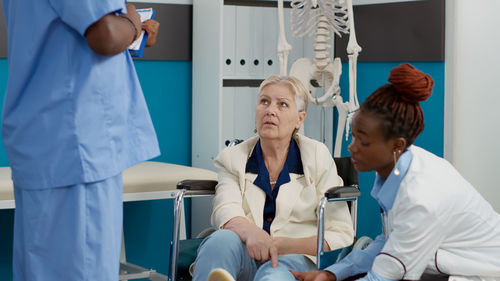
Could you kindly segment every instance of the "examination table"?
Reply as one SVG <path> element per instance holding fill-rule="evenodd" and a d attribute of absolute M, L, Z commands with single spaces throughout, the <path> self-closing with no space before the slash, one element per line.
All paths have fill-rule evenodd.
<path fill-rule="evenodd" d="M 120 275 L 119 280 L 126 280 L 144 278 L 156 281 L 170 280 L 175 279 L 179 239 L 185 239 L 185 224 L 183 219 L 183 197 L 203 196 L 213 194 L 216 185 L 217 175 L 215 172 L 203 169 L 159 162 L 145 161 L 123 171 L 123 202 L 163 199 L 175 199 L 174 212 L 172 247 L 170 255 L 170 261 L 171 267 L 169 276 L 159 273 L 152 269 L 146 269 L 134 264 L 127 263 L 125 256 L 125 248 L 122 238 L 122 248 L 120 262 Z M 15 208 L 13 185 L 11 178 L 11 171 L 10 167 L 0 167 L 0 209 L 11 209 Z"/>

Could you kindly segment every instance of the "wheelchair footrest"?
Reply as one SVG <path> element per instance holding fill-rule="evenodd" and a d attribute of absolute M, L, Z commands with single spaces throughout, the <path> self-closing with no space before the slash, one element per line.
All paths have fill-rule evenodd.
<path fill-rule="evenodd" d="M 119 279 L 120 281 L 124 280 L 143 279 L 148 279 L 154 281 L 169 281 L 168 277 L 160 273 L 159 273 L 152 269 L 148 269 L 129 263 L 120 263 L 120 272 Z"/>

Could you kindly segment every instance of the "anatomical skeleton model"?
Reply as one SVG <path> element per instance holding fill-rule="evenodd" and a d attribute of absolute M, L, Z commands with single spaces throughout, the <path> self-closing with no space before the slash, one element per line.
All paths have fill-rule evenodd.
<path fill-rule="evenodd" d="M 349 134 L 351 120 L 354 113 L 359 107 L 356 90 L 357 57 L 362 48 L 357 43 L 355 33 L 352 0 L 292 0 L 291 27 L 294 36 L 301 37 L 307 34 L 311 35 L 315 30 L 314 59 L 306 58 L 301 58 L 294 62 L 289 74 L 299 79 L 310 91 L 309 98 L 314 104 L 324 107 L 336 107 L 339 113 L 338 126 L 334 151 L 334 157 L 340 157 L 344 130 L 346 127 L 346 140 Z M 349 34 L 347 49 L 349 64 L 349 101 L 344 102 L 340 94 L 339 82 L 342 70 L 340 58 L 335 58 L 332 64 L 330 57 L 330 34 L 331 30 L 341 37 L 341 33 Z M 280 74 L 287 75 L 287 58 L 292 47 L 286 40 L 283 15 L 283 0 L 278 0 L 278 15 L 280 27 L 280 32 L 278 40 L 278 53 L 280 64 Z M 324 96 L 316 97 L 315 93 L 316 89 L 309 81 L 316 80 L 320 86 L 324 87 L 325 91 Z"/>

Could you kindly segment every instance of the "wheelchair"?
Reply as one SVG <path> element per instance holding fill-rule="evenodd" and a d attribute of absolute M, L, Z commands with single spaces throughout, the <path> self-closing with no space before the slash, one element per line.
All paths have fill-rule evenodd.
<path fill-rule="evenodd" d="M 342 157 L 340 158 L 334 158 L 338 175 L 343 179 L 344 185 L 330 188 L 325 194 L 318 205 L 318 215 L 317 252 L 317 268 L 322 269 L 331 264 L 338 262 L 348 254 L 352 249 L 365 249 L 372 241 L 372 239 L 366 236 L 357 238 L 357 199 L 361 194 L 359 186 L 358 174 L 351 161 L 350 157 Z M 326 252 L 324 250 L 324 221 L 326 204 L 329 202 L 340 202 L 343 201 L 347 201 L 349 206 L 354 230 L 354 242 L 351 246 L 337 250 Z"/>
<path fill-rule="evenodd" d="M 120 260 L 120 273 L 119 280 L 147 279 L 157 281 L 190 280 L 188 269 L 192 261 L 185 262 L 183 267 L 179 269 L 179 256 L 185 256 L 196 250 L 202 239 L 210 234 L 212 230 L 203 231 L 193 243 L 189 240 L 180 240 L 180 234 L 183 205 L 183 199 L 187 197 L 208 196 L 215 194 L 215 187 L 218 182 L 212 179 L 216 178 L 215 172 L 189 167 L 157 162 L 146 161 L 128 169 L 124 173 L 124 202 L 133 201 L 175 198 L 174 205 L 174 216 L 172 240 L 171 244 L 169 272 L 166 276 L 152 269 L 147 269 L 127 262 L 125 255 L 125 250 L 122 243 L 122 256 Z M 355 229 L 356 229 L 356 199 L 360 194 L 357 188 L 357 174 L 354 170 L 349 158 L 335 159 L 338 173 L 343 179 L 346 186 L 332 188 L 325 195 L 318 208 L 318 265 L 321 259 L 328 254 L 323 251 L 323 231 L 324 205 L 330 201 L 355 201 L 351 206 L 351 212 Z M 0 209 L 14 209 L 13 185 L 11 179 L 11 172 L 9 167 L 1 167 L 0 172 Z M 353 247 L 364 247 L 369 241 L 365 239 L 358 239 Z M 206 180 L 181 180 L 192 177 Z M 234 140 L 230 145 L 235 145 L 242 140 Z M 339 258 L 346 253 L 340 253 Z M 172 176 L 167 178 L 167 174 Z"/>
<path fill-rule="evenodd" d="M 358 175 L 351 162 L 349 157 L 344 157 L 340 158 L 334 158 L 339 176 L 343 179 L 344 185 L 330 188 L 325 194 L 325 196 L 320 202 L 318 206 L 318 232 L 317 262 L 318 270 L 339 261 L 353 249 L 364 249 L 372 240 L 368 237 L 362 237 L 356 240 L 357 212 L 357 199 L 361 194 L 358 185 Z M 180 209 L 182 205 L 182 201 L 185 196 L 211 195 L 215 193 L 216 181 L 208 181 L 188 180 L 178 183 L 177 188 L 181 190 L 176 198 L 174 206 L 174 230 L 172 244 L 170 270 L 169 277 L 171 281 L 178 280 L 190 280 L 189 269 L 189 265 L 185 263 L 180 269 L 178 266 L 179 257 L 182 244 L 190 242 L 179 240 L 180 218 Z M 347 201 L 350 205 L 350 210 L 353 223 L 355 240 L 352 246 L 343 249 L 326 252 L 324 250 L 324 225 L 325 207 L 328 202 L 337 202 L 339 201 Z M 209 235 L 212 232 L 208 229 L 206 234 L 202 234 L 198 241 L 193 244 L 197 246 L 205 236 Z M 194 248 L 189 246 L 185 248 Z M 193 262 L 195 257 L 193 256 Z"/>

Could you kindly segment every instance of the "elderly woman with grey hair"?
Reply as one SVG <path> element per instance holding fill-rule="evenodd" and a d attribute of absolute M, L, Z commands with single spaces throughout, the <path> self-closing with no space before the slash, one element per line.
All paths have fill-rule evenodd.
<path fill-rule="evenodd" d="M 255 109 L 255 120 L 258 136 L 253 137 L 235 146 L 227 148 L 218 155 L 215 162 L 219 175 L 219 181 L 213 203 L 212 223 L 218 230 L 204 240 L 200 246 L 194 268 L 194 280 L 207 280 L 210 273 L 210 280 L 296 280 L 288 270 L 301 271 L 316 269 L 315 263 L 317 223 L 317 205 L 327 189 L 333 186 L 342 185 L 342 180 L 337 174 L 335 164 L 327 147 L 323 144 L 297 133 L 305 118 L 308 101 L 306 89 L 297 79 L 287 76 L 270 76 L 260 85 L 257 103 Z M 329 215 L 325 223 L 325 248 L 331 250 L 351 245 L 353 238 L 353 228 L 346 202 L 330 204 L 328 208 Z"/>

